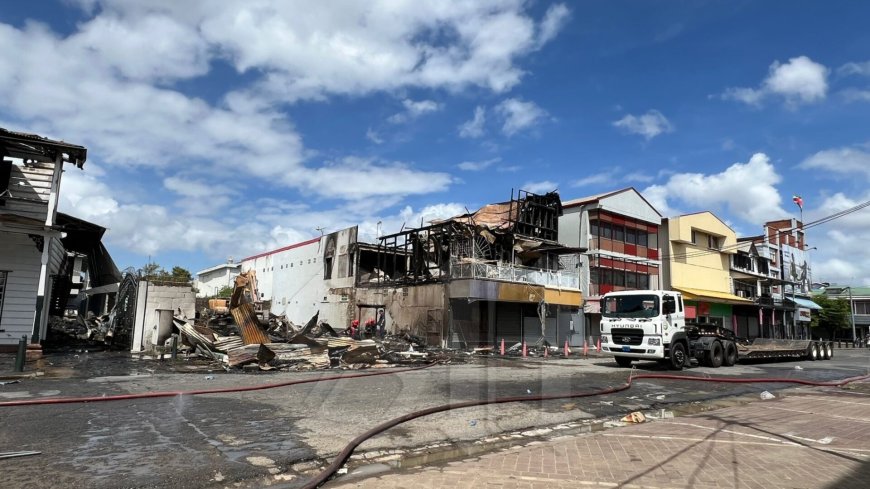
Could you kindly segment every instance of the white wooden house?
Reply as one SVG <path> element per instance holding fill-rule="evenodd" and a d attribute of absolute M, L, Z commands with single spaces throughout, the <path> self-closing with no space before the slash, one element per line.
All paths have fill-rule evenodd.
<path fill-rule="evenodd" d="M 0 128 L 0 350 L 13 350 L 22 336 L 36 343 L 45 337 L 52 282 L 60 272 L 66 252 L 61 242 L 62 233 L 56 224 L 58 196 L 64 164 L 68 163 L 82 169 L 88 153 L 84 147 L 29 134 L 14 132 Z"/>

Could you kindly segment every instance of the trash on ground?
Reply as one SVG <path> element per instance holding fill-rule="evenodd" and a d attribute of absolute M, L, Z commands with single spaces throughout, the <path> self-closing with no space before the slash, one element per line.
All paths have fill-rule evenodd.
<path fill-rule="evenodd" d="M 760 395 L 761 399 L 764 400 L 768 400 L 776 398 L 777 397 L 768 391 L 763 391 Z"/>
<path fill-rule="evenodd" d="M 622 422 L 631 423 L 642 423 L 646 421 L 646 416 L 641 412 L 637 411 L 631 413 L 627 415 L 621 419 Z"/>

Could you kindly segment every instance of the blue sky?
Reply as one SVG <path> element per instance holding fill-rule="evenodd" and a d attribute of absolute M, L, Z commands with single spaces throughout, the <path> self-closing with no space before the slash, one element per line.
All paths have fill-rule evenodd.
<path fill-rule="evenodd" d="M 365 237 L 397 229 L 510 198 L 511 189 L 559 190 L 564 200 L 634 185 L 666 216 L 711 209 L 742 235 L 760 234 L 762 222 L 798 215 L 790 196 L 803 195 L 807 222 L 870 200 L 870 31 L 866 27 L 870 6 L 857 2 L 501 2 L 247 2 L 70 0 L 9 3 L 0 14 L 0 127 L 32 132 L 88 146 L 90 158 L 83 171 L 68 169 L 63 180 L 61 209 L 110 228 L 105 241 L 120 267 L 143 265 L 149 257 L 167 268 L 177 264 L 195 271 L 233 256 L 238 258 L 356 224 Z M 816 280 L 870 283 L 870 209 L 807 231 Z"/>

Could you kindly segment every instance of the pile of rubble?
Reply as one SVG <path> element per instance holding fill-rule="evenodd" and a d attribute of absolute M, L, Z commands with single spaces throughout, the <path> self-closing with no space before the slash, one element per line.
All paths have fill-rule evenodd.
<path fill-rule="evenodd" d="M 260 370 L 304 370 L 334 368 L 374 368 L 429 361 L 430 353 L 417 350 L 423 346 L 421 339 L 406 335 L 407 339 L 400 336 L 389 335 L 383 340 L 368 339 L 356 340 L 344 334 L 337 333 L 328 323 L 318 320 L 318 313 L 303 326 L 299 327 L 282 317 L 271 317 L 268 327 L 263 327 L 255 317 L 253 322 L 247 320 L 238 328 L 239 334 L 224 335 L 205 325 L 190 324 L 185 318 L 174 317 L 174 326 L 178 329 L 182 341 L 178 349 L 218 361 L 230 368 L 256 364 Z"/>

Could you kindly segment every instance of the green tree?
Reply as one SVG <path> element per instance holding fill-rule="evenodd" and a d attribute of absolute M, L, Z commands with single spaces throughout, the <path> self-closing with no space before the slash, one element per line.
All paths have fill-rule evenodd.
<path fill-rule="evenodd" d="M 186 269 L 178 266 L 173 266 L 171 274 L 171 278 L 173 281 L 184 282 L 192 282 L 192 276 L 190 272 Z"/>
<path fill-rule="evenodd" d="M 215 297 L 224 298 L 229 298 L 231 297 L 234 290 L 234 287 L 230 286 L 225 286 L 216 293 Z"/>
<path fill-rule="evenodd" d="M 158 274 L 161 269 L 160 265 L 156 263 L 147 263 L 142 267 L 141 272 L 142 277 L 149 277 L 158 275 Z"/>
<path fill-rule="evenodd" d="M 821 329 L 825 333 L 817 335 L 832 339 L 845 336 L 843 330 L 850 328 L 851 324 L 849 319 L 850 313 L 849 303 L 843 299 L 833 299 L 820 295 L 813 297 L 813 301 L 817 304 L 822 307 L 818 314 L 813 316 L 811 322 L 812 327 Z M 851 337 L 851 335 L 845 335 L 846 336 Z"/>

